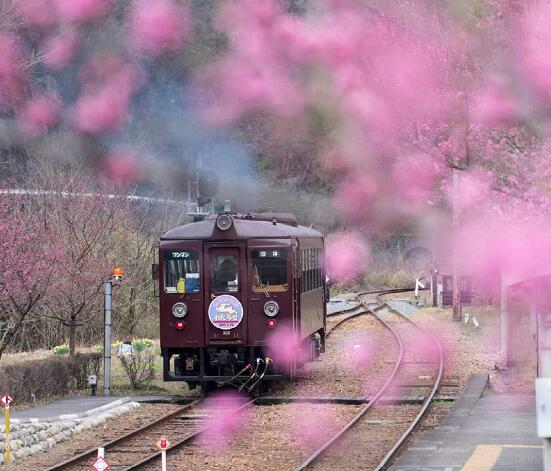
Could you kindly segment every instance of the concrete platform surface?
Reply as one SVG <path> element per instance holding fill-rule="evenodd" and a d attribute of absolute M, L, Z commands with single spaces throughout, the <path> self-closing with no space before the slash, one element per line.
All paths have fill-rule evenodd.
<path fill-rule="evenodd" d="M 526 471 L 543 470 L 543 442 L 536 434 L 535 396 L 491 394 L 480 399 L 473 397 L 462 397 L 454 406 L 447 417 L 440 426 L 423 434 L 419 440 L 410 447 L 390 469 L 396 471 Z M 466 386 L 466 394 L 473 396 Z"/>
<path fill-rule="evenodd" d="M 67 415 L 83 415 L 91 411 L 108 409 L 110 406 L 114 406 L 131 401 L 148 403 L 155 402 L 175 402 L 179 400 L 181 396 L 136 396 L 118 397 L 112 396 L 108 397 L 102 396 L 87 396 L 66 398 L 48 403 L 25 409 L 18 411 L 14 409 L 11 413 L 11 419 L 24 421 L 27 419 L 49 419 L 54 420 Z"/>

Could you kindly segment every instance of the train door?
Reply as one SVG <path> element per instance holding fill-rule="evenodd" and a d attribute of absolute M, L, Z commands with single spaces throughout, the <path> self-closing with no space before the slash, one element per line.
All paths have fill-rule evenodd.
<path fill-rule="evenodd" d="M 205 244 L 205 305 L 208 306 L 205 318 L 206 344 L 210 345 L 223 343 L 234 344 L 246 343 L 247 317 L 243 306 L 247 306 L 246 293 L 247 280 L 246 273 L 246 250 L 244 244 L 228 246 L 217 244 Z"/>

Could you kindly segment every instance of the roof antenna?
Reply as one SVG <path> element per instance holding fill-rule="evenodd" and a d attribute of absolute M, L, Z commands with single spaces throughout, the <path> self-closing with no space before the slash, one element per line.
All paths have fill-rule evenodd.
<path fill-rule="evenodd" d="M 225 200 L 224 203 L 224 213 L 231 213 L 231 207 L 230 200 Z"/>

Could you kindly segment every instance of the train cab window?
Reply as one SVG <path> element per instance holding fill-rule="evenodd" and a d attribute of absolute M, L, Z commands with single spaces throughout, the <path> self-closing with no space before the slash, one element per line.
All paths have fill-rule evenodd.
<path fill-rule="evenodd" d="M 195 251 L 186 251 L 180 250 L 178 251 L 166 251 L 164 254 L 164 287 L 166 293 L 194 293 L 200 291 L 200 270 L 198 253 Z"/>
<path fill-rule="evenodd" d="M 287 262 L 287 251 L 280 249 L 256 249 L 252 251 L 252 288 L 254 292 L 283 292 L 287 290 L 288 286 L 288 280 L 287 275 L 288 271 Z"/>
<path fill-rule="evenodd" d="M 212 258 L 212 278 L 214 291 L 219 292 L 237 292 L 239 287 L 238 272 L 237 273 L 238 262 L 237 257 L 232 255 L 219 255 Z"/>

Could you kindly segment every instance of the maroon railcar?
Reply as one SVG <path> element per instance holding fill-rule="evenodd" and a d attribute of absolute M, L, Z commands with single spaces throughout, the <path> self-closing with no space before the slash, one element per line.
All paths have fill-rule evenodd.
<path fill-rule="evenodd" d="M 205 390 L 211 385 L 231 383 L 251 389 L 259 387 L 262 382 L 291 378 L 302 361 L 315 358 L 324 349 L 326 320 L 326 294 L 324 261 L 324 242 L 322 234 L 310 228 L 298 225 L 293 215 L 284 213 L 257 213 L 237 214 L 227 212 L 208 216 L 205 220 L 184 225 L 169 231 L 161 237 L 157 270 L 160 298 L 160 337 L 165 381 L 186 381 L 192 389 L 199 385 Z M 300 355 L 288 365 L 278 364 L 278 356 L 270 339 L 279 330 L 295 337 Z"/>

